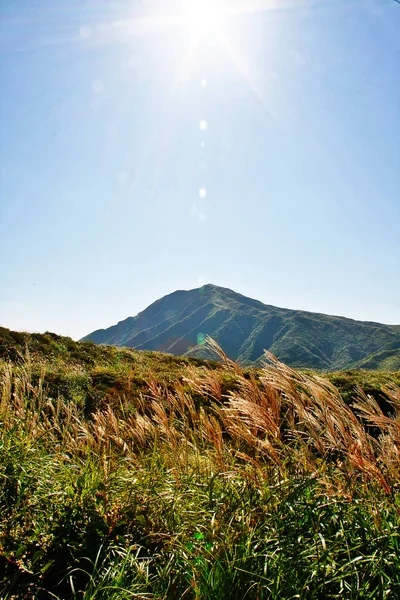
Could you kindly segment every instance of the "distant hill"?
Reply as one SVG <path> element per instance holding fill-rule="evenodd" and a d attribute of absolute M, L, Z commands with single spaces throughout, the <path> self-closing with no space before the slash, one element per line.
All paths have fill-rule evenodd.
<path fill-rule="evenodd" d="M 109 328 L 96 331 L 85 337 L 83 341 L 147 350 L 166 352 L 177 355 L 207 358 L 207 354 L 203 346 L 205 336 L 209 335 L 217 341 L 229 357 L 245 365 L 258 365 L 266 348 L 289 366 L 327 370 L 340 370 L 352 368 L 400 370 L 400 325 L 387 325 L 371 322 L 362 322 L 340 317 L 274 307 L 246 297 L 228 289 L 209 284 L 191 291 L 177 291 L 157 301 L 135 317 L 130 317 Z"/>

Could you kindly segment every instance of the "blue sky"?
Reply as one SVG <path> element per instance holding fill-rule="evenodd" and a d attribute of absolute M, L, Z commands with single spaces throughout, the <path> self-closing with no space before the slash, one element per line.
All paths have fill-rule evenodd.
<path fill-rule="evenodd" d="M 189 289 L 211 282 L 274 305 L 400 324 L 400 5 L 393 0 L 221 1 L 202 9 L 194 1 L 105 1 L 3 0 L 0 10 L 0 325 L 19 330 L 54 331 L 77 338 L 139 312 L 158 298 L 177 289 Z"/>

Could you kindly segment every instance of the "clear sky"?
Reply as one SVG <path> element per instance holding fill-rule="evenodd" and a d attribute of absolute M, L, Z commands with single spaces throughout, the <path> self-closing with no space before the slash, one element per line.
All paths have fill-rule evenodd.
<path fill-rule="evenodd" d="M 19 330 L 56 332 L 77 338 L 135 314 L 166 293 L 210 283 L 225 286 L 269 304 L 400 325 L 400 5 L 393 0 L 213 0 L 82 1 L 74 0 L 1 0 L 0 17 L 0 325 Z"/>

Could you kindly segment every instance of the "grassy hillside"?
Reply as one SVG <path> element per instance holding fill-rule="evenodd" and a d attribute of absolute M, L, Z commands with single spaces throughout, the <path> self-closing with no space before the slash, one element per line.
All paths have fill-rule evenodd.
<path fill-rule="evenodd" d="M 395 343 L 385 347 L 386 349 L 380 351 L 359 362 L 358 367 L 362 369 L 380 369 L 390 371 L 400 370 L 400 343 Z"/>
<path fill-rule="evenodd" d="M 325 370 L 338 370 L 358 367 L 388 370 L 400 369 L 400 327 L 368 322 L 360 322 L 344 318 L 278 308 L 268 306 L 227 289 L 211 285 L 189 291 L 179 291 L 160 299 L 141 313 L 105 330 L 97 331 L 83 338 L 97 343 L 168 352 L 177 355 L 208 357 L 203 345 L 207 334 L 216 340 L 230 358 L 246 365 L 257 365 L 262 357 L 264 349 L 268 350 L 289 366 Z"/>
<path fill-rule="evenodd" d="M 62 396 L 66 400 L 71 400 L 81 405 L 87 412 L 116 401 L 125 394 L 131 398 L 139 396 L 148 386 L 150 381 L 162 386 L 171 387 L 178 383 L 182 383 L 187 373 L 197 369 L 200 373 L 206 367 L 218 372 L 223 391 L 228 393 L 235 385 L 234 373 L 227 375 L 220 362 L 213 360 L 206 361 L 192 357 L 177 357 L 171 354 L 100 345 L 90 342 L 76 342 L 69 338 L 48 332 L 44 334 L 31 334 L 0 328 L 0 365 L 4 366 L 10 361 L 16 365 L 26 365 L 35 383 L 42 377 L 48 392 L 52 397 Z M 346 402 L 350 402 L 357 387 L 361 387 L 377 399 L 385 397 L 383 390 L 388 383 L 393 382 L 400 385 L 400 371 L 373 371 L 358 369 L 339 372 L 322 373 L 321 376 L 332 382 L 338 388 Z M 247 377 L 259 378 L 259 369 L 248 367 L 243 371 Z M 209 357 L 218 358 L 208 349 Z"/>
<path fill-rule="evenodd" d="M 240 369 L 208 341 L 208 348 L 220 362 L 205 362 L 78 342 L 52 334 L 36 335 L 21 334 L 2 329 L 0 338 L 0 599 L 115 600 L 133 598 L 208 600 L 223 598 L 261 600 L 340 598 L 378 600 L 400 596 L 399 511 L 400 373 L 357 371 L 333 373 L 323 377 L 293 370 L 271 358 L 262 369 Z M 361 385 L 370 396 L 355 388 Z"/>
<path fill-rule="evenodd" d="M 119 402 L 120 397 L 125 394 L 136 398 L 147 387 L 149 381 L 162 385 L 171 385 L 181 380 L 187 367 L 196 368 L 204 366 L 204 362 L 194 358 L 176 357 L 172 355 L 153 352 L 139 351 L 111 346 L 102 346 L 89 342 L 76 342 L 69 338 L 48 332 L 44 334 L 30 334 L 22 332 L 15 332 L 0 327 L 0 366 L 11 362 L 17 365 L 24 365 L 29 371 L 34 383 L 42 379 L 50 396 L 56 398 L 61 395 L 65 400 L 72 400 L 84 408 L 87 413 L 113 401 Z M 218 364 L 214 363 L 212 368 L 219 368 Z"/>

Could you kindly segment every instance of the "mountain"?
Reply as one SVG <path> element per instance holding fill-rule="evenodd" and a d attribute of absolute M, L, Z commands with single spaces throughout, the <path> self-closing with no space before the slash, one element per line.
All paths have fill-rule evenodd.
<path fill-rule="evenodd" d="M 130 317 L 109 328 L 96 331 L 86 336 L 83 341 L 134 348 L 140 350 L 153 350 L 186 356 L 207 357 L 206 351 L 203 347 L 205 335 L 209 335 L 217 341 L 229 357 L 243 364 L 258 364 L 266 348 L 289 366 L 330 370 L 337 370 L 353 368 L 400 369 L 400 326 L 358 321 L 340 317 L 274 307 L 249 298 L 228 289 L 209 284 L 191 291 L 177 291 L 162 298 L 134 317 Z"/>

